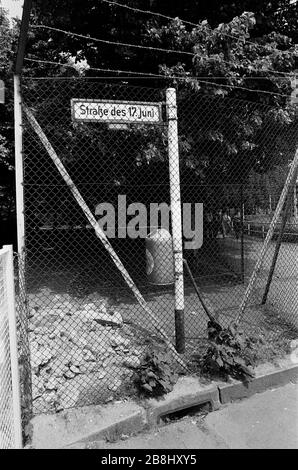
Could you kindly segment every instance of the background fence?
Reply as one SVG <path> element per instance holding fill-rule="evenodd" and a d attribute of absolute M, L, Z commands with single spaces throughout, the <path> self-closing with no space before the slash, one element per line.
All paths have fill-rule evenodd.
<path fill-rule="evenodd" d="M 51 411 L 98 402 L 105 402 L 127 392 L 127 386 L 151 335 L 157 334 L 152 320 L 136 301 L 110 257 L 95 234 L 29 122 L 24 121 L 24 179 L 26 247 L 26 289 L 29 305 L 29 340 L 30 344 L 34 412 Z M 297 143 L 296 121 L 287 120 L 280 112 L 267 106 L 230 98 L 209 96 L 182 89 L 177 92 L 181 193 L 181 203 L 203 203 L 203 244 L 199 250 L 184 250 L 183 256 L 188 260 L 194 275 L 205 296 L 212 304 L 223 324 L 227 324 L 235 317 L 284 183 Z M 174 284 L 156 285 L 149 282 L 145 238 L 125 238 L 118 234 L 134 219 L 128 214 L 125 221 L 123 214 L 130 203 L 142 203 L 149 211 L 150 203 L 170 203 L 167 121 L 164 114 L 165 93 L 163 89 L 104 84 L 95 79 L 35 79 L 23 81 L 23 97 L 93 214 L 99 203 L 110 203 L 115 209 L 115 237 L 109 240 L 147 302 L 159 325 L 175 344 Z M 294 222 L 296 189 L 292 188 L 293 202 L 267 301 L 262 307 L 261 302 L 275 247 L 275 240 L 271 243 L 241 324 L 248 333 L 260 333 L 276 349 L 297 335 L 297 226 Z M 137 101 L 163 103 L 163 122 L 157 124 L 129 125 L 121 129 L 99 122 L 77 122 L 72 120 L 70 102 L 72 98 Z M 188 278 L 184 275 L 186 357 L 205 345 L 207 320 Z M 149 229 L 149 220 L 139 219 L 139 228 Z M 126 196 L 126 207 L 119 205 L 119 196 Z M 168 247 L 160 239 L 161 252 L 164 256 Z"/>
<path fill-rule="evenodd" d="M 18 367 L 17 334 L 16 327 L 16 317 L 14 295 L 14 283 L 13 252 L 11 246 L 6 246 L 0 250 L 0 449 L 22 448 L 21 425 L 20 396 L 20 387 Z"/>

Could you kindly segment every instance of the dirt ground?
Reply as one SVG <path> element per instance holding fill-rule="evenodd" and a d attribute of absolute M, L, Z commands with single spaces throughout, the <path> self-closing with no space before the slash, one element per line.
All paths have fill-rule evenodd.
<path fill-rule="evenodd" d="M 134 369 L 138 366 L 150 334 L 155 332 L 152 321 L 131 296 L 119 291 L 112 299 L 95 291 L 82 297 L 64 292 L 62 286 L 58 289 L 44 285 L 29 294 L 29 334 L 33 380 L 34 413 L 53 412 L 72 407 L 113 401 L 123 394 L 132 379 Z M 295 244 L 283 243 L 266 306 L 260 306 L 260 301 L 268 276 L 274 245 L 270 247 L 241 324 L 246 333 L 262 332 L 267 342 L 277 345 L 277 341 L 283 340 L 281 350 L 287 340 L 297 337 L 298 318 L 297 311 L 298 302 L 297 291 L 298 263 Z M 245 275 L 244 284 L 237 275 L 241 261 L 241 253 L 238 240 L 228 237 L 217 241 L 224 254 L 222 261 L 225 271 L 216 284 L 214 278 L 200 286 L 204 294 L 214 307 L 222 324 L 226 325 L 237 315 L 239 305 L 262 244 L 259 239 L 246 239 L 244 247 Z M 207 318 L 192 288 L 186 282 L 185 297 L 185 334 L 188 354 L 197 350 L 206 339 Z M 174 298 L 173 287 L 144 292 L 147 303 L 157 320 L 171 340 L 175 343 Z M 225 274 L 229 268 L 230 276 Z"/>

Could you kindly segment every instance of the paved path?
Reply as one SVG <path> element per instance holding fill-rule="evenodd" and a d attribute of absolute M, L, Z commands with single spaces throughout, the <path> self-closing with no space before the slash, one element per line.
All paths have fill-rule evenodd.
<path fill-rule="evenodd" d="M 237 403 L 230 404 L 218 411 L 213 412 L 204 417 L 189 417 L 153 431 L 111 444 L 101 442 L 89 445 L 90 447 L 110 449 L 219 449 L 223 448 L 232 449 L 298 449 L 298 384 L 289 384 L 277 389 L 267 391 Z"/>

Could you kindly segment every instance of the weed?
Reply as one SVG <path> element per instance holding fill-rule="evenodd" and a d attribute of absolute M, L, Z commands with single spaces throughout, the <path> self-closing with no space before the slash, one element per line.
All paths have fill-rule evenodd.
<path fill-rule="evenodd" d="M 134 381 L 140 394 L 146 396 L 153 397 L 157 397 L 170 392 L 173 388 L 173 385 L 177 382 L 178 376 L 174 371 L 172 365 L 172 359 L 169 353 L 170 352 L 153 350 L 154 351 L 147 351 L 141 364 L 135 372 Z"/>

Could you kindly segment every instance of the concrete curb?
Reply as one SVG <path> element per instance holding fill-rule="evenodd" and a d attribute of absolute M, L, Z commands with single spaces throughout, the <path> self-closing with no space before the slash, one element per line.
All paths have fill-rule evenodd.
<path fill-rule="evenodd" d="M 255 378 L 250 381 L 249 383 L 245 384 L 239 381 L 233 380 L 229 383 L 218 384 L 219 395 L 220 403 L 223 404 L 229 403 L 237 400 L 249 397 L 257 393 L 260 393 L 268 389 L 282 386 L 290 382 L 298 381 L 298 364 L 293 364 L 289 355 L 286 359 L 278 361 L 277 365 L 269 364 L 262 364 L 255 369 Z"/>
<path fill-rule="evenodd" d="M 218 410 L 221 405 L 245 398 L 272 388 L 278 387 L 290 382 L 298 382 L 298 363 L 294 365 L 289 356 L 275 364 L 264 364 L 256 368 L 256 377 L 246 385 L 241 382 L 234 380 L 228 383 L 222 383 L 214 382 L 208 385 L 201 384 L 198 377 L 180 377 L 172 392 L 159 400 L 153 399 L 147 400 L 140 405 L 133 402 L 118 403 L 102 406 L 98 405 L 64 411 L 56 415 L 40 415 L 33 418 L 31 422 L 33 428 L 32 447 L 38 449 L 83 448 L 89 443 L 96 441 L 115 441 L 124 435 L 129 436 L 158 425 L 165 415 L 209 403 L 211 411 Z"/>
<path fill-rule="evenodd" d="M 32 447 L 36 449 L 54 449 L 65 448 L 77 443 L 84 443 L 97 440 L 117 440 L 123 434 L 129 435 L 133 433 L 142 431 L 147 423 L 145 410 L 140 406 L 132 402 L 123 403 L 103 406 L 98 405 L 66 410 L 58 414 L 46 415 L 38 415 L 31 420 L 32 430 Z"/>
<path fill-rule="evenodd" d="M 218 388 L 216 384 L 202 385 L 197 378 L 191 377 L 182 377 L 177 383 L 172 391 L 163 398 L 159 400 L 155 399 L 146 400 L 145 407 L 147 410 L 147 421 L 149 426 L 158 425 L 163 417 L 168 414 L 204 404 L 209 404 L 212 411 L 220 408 Z"/>

